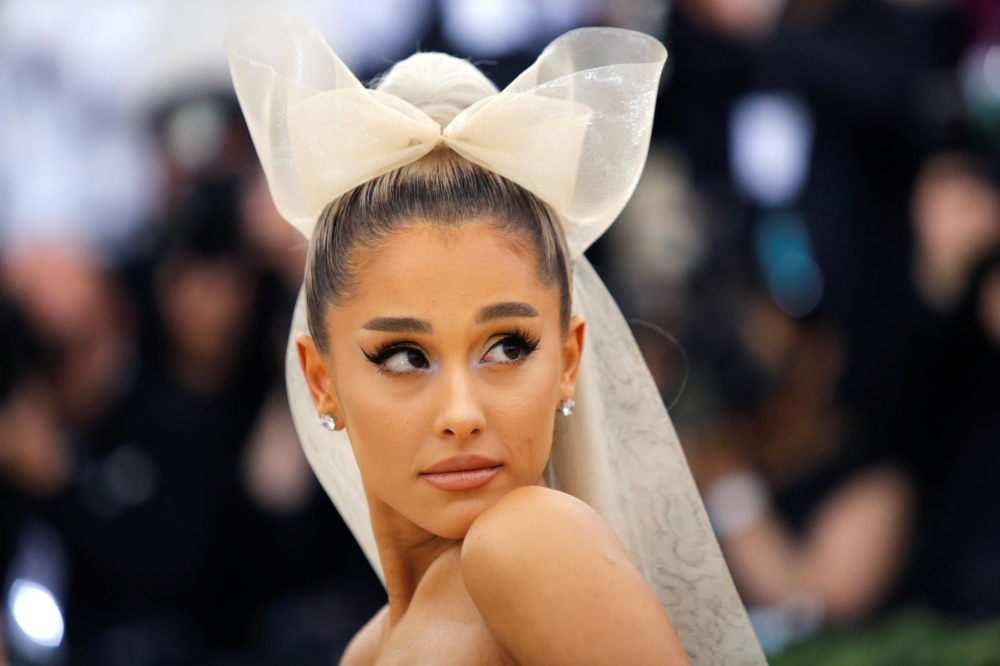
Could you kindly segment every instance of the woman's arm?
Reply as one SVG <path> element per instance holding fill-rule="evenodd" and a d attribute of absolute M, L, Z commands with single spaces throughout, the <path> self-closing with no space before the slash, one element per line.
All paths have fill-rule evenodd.
<path fill-rule="evenodd" d="M 720 540 L 727 560 L 741 592 L 750 603 L 761 604 L 777 603 L 798 594 L 808 594 L 821 601 L 827 621 L 835 622 L 859 618 L 871 610 L 884 596 L 901 570 L 907 547 L 913 509 L 912 489 L 905 475 L 899 470 L 887 466 L 860 473 L 847 481 L 822 503 L 808 533 L 801 538 L 795 538 L 772 511 L 745 531 Z"/>
<path fill-rule="evenodd" d="M 591 507 L 564 493 L 540 487 L 524 487 L 510 493 L 476 520 L 463 543 L 461 570 L 468 592 L 497 640 L 519 666 L 570 666 L 621 664 L 685 665 L 690 664 L 657 598 L 634 567 L 625 548 L 608 524 Z"/>

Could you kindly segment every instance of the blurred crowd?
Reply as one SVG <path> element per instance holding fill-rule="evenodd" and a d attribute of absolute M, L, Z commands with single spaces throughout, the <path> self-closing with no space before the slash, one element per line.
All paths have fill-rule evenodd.
<path fill-rule="evenodd" d="M 1000 276 L 1000 3 L 837 0 L 687 0 L 674 6 L 665 35 L 673 64 L 659 103 L 652 158 L 630 207 L 610 234 L 599 259 L 628 314 L 648 325 L 636 326 L 674 420 L 728 563 L 765 649 L 781 663 L 992 663 L 1000 657 L 1000 638 L 978 647 L 978 657 L 940 656 L 956 633 L 980 624 L 999 638 L 1000 565 Z M 904 654 L 893 652 L 909 629 L 923 622 L 948 624 L 939 643 Z M 843 637 L 843 655 L 833 648 L 797 660 L 794 644 L 818 633 Z M 882 621 L 893 629 L 852 653 L 850 633 Z"/>
<path fill-rule="evenodd" d="M 230 21 L 270 10 L 311 18 L 363 81 L 417 48 L 469 56 L 503 87 L 527 66 L 551 38 L 575 26 L 608 24 L 643 30 L 664 39 L 669 51 L 647 167 L 626 212 L 588 254 L 627 315 L 673 419 L 733 575 L 765 650 L 780 664 L 820 664 L 836 655 L 865 654 L 832 663 L 985 664 L 1000 661 L 1000 337 L 1000 4 L 992 0 L 679 0 L 672 6 L 658 0 L 200 0 L 0 0 L 0 567 L 3 651 L 12 664 L 334 664 L 347 639 L 385 601 L 382 587 L 310 470 L 298 443 L 283 389 L 287 331 L 305 265 L 306 240 L 279 218 L 227 77 L 220 37 Z"/>

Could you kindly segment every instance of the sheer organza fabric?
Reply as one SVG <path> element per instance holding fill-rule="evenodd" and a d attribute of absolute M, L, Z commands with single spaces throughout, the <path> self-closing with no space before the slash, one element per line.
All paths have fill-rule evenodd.
<path fill-rule="evenodd" d="M 587 316 L 588 332 L 572 418 L 559 418 L 550 464 L 550 482 L 594 507 L 620 535 L 637 567 L 661 601 L 694 666 L 766 663 L 724 562 L 670 420 L 628 326 L 606 288 L 581 253 L 611 225 L 631 195 L 646 160 L 658 82 L 667 53 L 658 41 L 641 33 L 611 28 L 581 28 L 556 39 L 530 68 L 504 90 L 469 107 L 443 128 L 420 109 L 397 97 L 365 88 L 339 59 L 314 27 L 296 20 L 267 17 L 238 23 L 225 38 L 235 87 L 279 212 L 309 238 L 320 213 L 329 202 L 372 178 L 417 160 L 442 142 L 465 157 L 520 184 L 552 206 L 565 226 L 574 264 L 574 311 Z M 380 576 L 382 572 L 362 482 L 346 430 L 332 433 L 320 426 L 299 365 L 294 338 L 307 330 L 304 294 L 299 294 L 285 366 L 293 418 L 309 462 Z"/>

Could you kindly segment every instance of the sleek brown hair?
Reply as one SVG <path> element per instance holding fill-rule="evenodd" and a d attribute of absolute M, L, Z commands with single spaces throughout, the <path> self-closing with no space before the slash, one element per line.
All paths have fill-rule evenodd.
<path fill-rule="evenodd" d="M 510 180 L 475 164 L 447 148 L 439 148 L 412 163 L 366 182 L 328 204 L 319 218 L 310 245 L 305 280 L 309 330 L 319 351 L 328 352 L 325 317 L 328 308 L 349 298 L 357 277 L 352 257 L 356 248 L 372 248 L 392 233 L 419 223 L 426 223 L 442 228 L 456 228 L 473 221 L 486 221 L 504 233 L 526 242 L 536 253 L 539 275 L 545 285 L 558 286 L 560 293 L 560 317 L 563 330 L 568 330 L 571 309 L 570 260 L 563 229 L 554 212 L 536 196 Z"/>

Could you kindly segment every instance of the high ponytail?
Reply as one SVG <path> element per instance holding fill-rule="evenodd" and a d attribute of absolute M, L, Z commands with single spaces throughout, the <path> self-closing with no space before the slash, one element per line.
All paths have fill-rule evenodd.
<path fill-rule="evenodd" d="M 398 97 L 421 109 L 443 127 L 462 111 L 482 99 L 498 92 L 496 86 L 469 61 L 441 53 L 428 52 L 415 54 L 396 64 L 376 82 L 375 89 Z"/>

